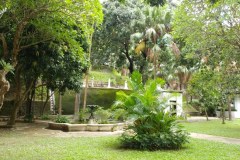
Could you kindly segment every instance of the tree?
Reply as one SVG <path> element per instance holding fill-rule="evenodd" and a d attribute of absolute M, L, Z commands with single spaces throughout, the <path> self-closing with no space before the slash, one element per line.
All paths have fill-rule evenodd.
<path fill-rule="evenodd" d="M 219 89 L 218 84 L 215 82 L 219 80 L 216 74 L 212 70 L 205 68 L 203 68 L 194 74 L 188 86 L 188 93 L 192 95 L 192 96 L 196 96 L 199 100 L 199 104 L 201 108 L 204 112 L 206 116 L 207 121 L 208 119 L 208 113 L 211 109 L 215 111 L 220 104 L 221 93 Z"/>
<path fill-rule="evenodd" d="M 240 80 L 238 76 L 239 71 L 239 65 L 240 59 L 239 55 L 240 47 L 240 40 L 239 36 L 240 30 L 239 24 L 240 12 L 240 5 L 238 1 L 222 1 L 224 0 L 214 1 L 205 0 L 203 1 L 184 1 L 175 14 L 174 27 L 174 34 L 176 38 L 183 40 L 187 48 L 191 48 L 192 52 L 188 53 L 189 57 L 193 56 L 195 57 L 199 57 L 200 61 L 197 63 L 201 66 L 207 66 L 212 69 L 215 70 L 214 75 L 219 77 L 218 81 L 219 83 L 218 89 L 221 90 L 221 95 L 222 93 L 220 104 L 221 108 L 226 108 L 226 105 L 229 93 L 233 94 L 239 89 L 239 85 L 234 83 Z M 223 122 L 224 124 L 224 117 Z"/>
<path fill-rule="evenodd" d="M 134 69 L 134 65 L 135 57 L 131 49 L 130 38 L 131 34 L 136 31 L 132 25 L 132 21 L 135 19 L 142 20 L 141 13 L 141 8 L 144 6 L 141 2 L 133 0 L 128 0 L 124 3 L 120 3 L 114 0 L 110 0 L 103 3 L 103 7 L 104 7 L 103 11 L 105 16 L 104 21 L 101 27 L 94 33 L 93 38 L 93 49 L 91 57 L 92 62 L 93 66 L 100 65 L 100 64 L 113 66 L 120 67 L 127 64 L 130 71 L 132 73 Z M 115 60 L 112 62 L 109 60 L 111 59 Z"/>
<path fill-rule="evenodd" d="M 162 7 L 153 7 L 147 6 L 142 9 L 144 15 L 142 20 L 141 25 L 137 25 L 139 32 L 132 35 L 133 43 L 135 48 L 135 52 L 139 55 L 143 55 L 148 62 L 148 67 L 145 68 L 145 70 L 153 70 L 153 77 L 156 78 L 157 72 L 160 72 L 162 78 L 167 78 L 162 76 L 168 75 L 170 66 L 172 66 L 178 58 L 180 53 L 178 47 L 174 42 L 172 37 L 170 33 L 171 29 L 172 12 L 168 6 Z M 168 73 L 164 73 L 164 70 L 161 68 L 165 68 Z M 140 22 L 134 21 L 136 24 Z"/>
<path fill-rule="evenodd" d="M 79 92 L 81 88 L 82 80 L 82 76 L 85 71 L 87 67 L 87 63 L 86 58 L 82 59 L 80 55 L 66 46 L 62 44 L 55 42 L 51 41 L 51 42 L 36 45 L 25 50 L 22 54 L 19 59 L 19 63 L 22 69 L 21 76 L 25 84 L 25 89 L 31 87 L 31 93 L 35 93 L 35 89 L 40 85 L 44 85 L 47 89 L 51 89 L 53 91 L 58 91 L 63 95 L 66 89 L 73 90 Z M 31 110 L 31 105 L 28 106 L 29 110 Z M 35 83 L 41 81 L 43 84 Z M 28 101 L 31 104 L 32 99 Z M 23 96 L 22 99 L 26 99 Z M 46 97 L 47 101 L 49 97 Z M 32 83 L 35 85 L 30 85 Z M 34 95 L 30 96 L 33 97 Z"/>
<path fill-rule="evenodd" d="M 93 32 L 93 24 L 98 25 L 102 20 L 102 13 L 101 6 L 98 0 L 85 1 L 63 1 L 55 0 L 51 1 L 41 0 L 38 1 L 24 0 L 12 1 L 1 2 L 6 9 L 6 12 L 1 16 L 0 34 L 0 38 L 2 45 L 0 48 L 0 55 L 2 59 L 16 69 L 16 73 L 18 72 L 18 57 L 23 54 L 23 50 L 37 44 L 51 40 L 56 40 L 61 43 L 65 42 L 67 47 L 84 59 L 84 52 L 81 46 L 77 40 L 78 34 L 75 28 L 70 28 L 67 26 L 75 26 L 81 29 L 82 33 L 82 36 L 86 37 Z M 9 89 L 10 85 L 6 79 L 6 75 L 9 71 L 2 66 L 0 73 L 0 79 L 1 77 L 0 86 L 2 91 L 0 96 L 3 97 Z M 16 115 L 18 109 L 14 109 L 13 115 Z M 20 74 L 15 74 L 15 79 L 18 80 L 18 75 Z M 15 99 L 19 99 L 19 94 L 16 95 Z M 0 104 L 2 105 L 3 101 L 2 97 Z M 18 107 L 20 104 L 16 104 Z"/>
<path fill-rule="evenodd" d="M 195 50 L 196 54 L 200 55 L 202 60 L 206 59 L 209 65 L 218 66 L 220 61 L 228 62 L 229 65 L 233 61 L 239 61 L 239 54 L 238 54 L 240 47 L 240 40 L 238 36 L 237 36 L 240 31 L 238 21 L 240 17 L 239 11 L 240 5 L 237 1 L 221 1 L 221 0 L 217 3 L 210 3 L 206 0 L 202 2 L 198 1 L 184 1 L 175 14 L 174 27 L 174 32 L 175 37 L 183 40 L 187 46 Z"/>

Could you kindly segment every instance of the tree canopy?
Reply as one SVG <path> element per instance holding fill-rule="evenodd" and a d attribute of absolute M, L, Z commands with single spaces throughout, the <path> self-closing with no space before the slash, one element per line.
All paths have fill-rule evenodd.
<path fill-rule="evenodd" d="M 5 75 L 11 71 L 8 66 L 12 66 L 18 74 L 14 74 L 15 81 L 21 79 L 22 74 L 18 68 L 23 65 L 21 63 L 27 60 L 29 63 L 24 64 L 26 69 L 24 75 L 31 74 L 32 72 L 40 74 L 45 72 L 39 72 L 41 67 L 38 63 L 44 59 L 49 62 L 44 71 L 47 71 L 47 73 L 51 73 L 52 79 L 56 78 L 54 83 L 64 82 L 66 87 L 79 89 L 79 87 L 68 86 L 70 83 L 76 80 L 73 76 L 82 73 L 89 64 L 85 53 L 89 51 L 86 48 L 86 43 L 90 44 L 91 42 L 90 36 L 94 30 L 93 26 L 98 26 L 103 20 L 102 6 L 98 0 L 81 0 L 76 1 L 70 0 L 65 1 L 55 0 L 50 1 L 44 0 L 35 1 L 29 0 L 9 0 L 1 1 L 0 15 L 1 19 L 0 30 L 0 56 L 1 60 L 0 77 L 0 104 L 2 105 L 5 95 L 9 89 L 10 85 Z M 13 112 L 12 117 L 16 116 L 17 110 L 20 104 L 19 97 L 19 91 L 15 98 L 17 103 Z M 60 90 L 63 90 L 63 85 L 58 85 Z M 54 58 L 51 62 L 51 56 L 56 53 Z M 55 68 L 55 72 L 50 72 L 51 68 Z M 51 77 L 45 73 L 45 79 Z M 74 70 L 69 68 L 76 66 Z M 55 88 L 57 87 L 52 84 L 51 87 Z M 63 72 L 59 72 L 61 67 Z M 32 53 L 29 55 L 26 53 L 28 52 Z M 31 66 L 31 69 L 30 69 L 26 66 Z M 69 77 L 65 76 L 69 73 Z M 80 82 L 79 78 L 76 82 Z M 30 90 L 26 90 L 28 93 Z"/>

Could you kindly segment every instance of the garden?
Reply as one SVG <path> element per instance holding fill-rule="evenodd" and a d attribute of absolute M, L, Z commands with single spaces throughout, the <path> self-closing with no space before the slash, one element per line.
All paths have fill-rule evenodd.
<path fill-rule="evenodd" d="M 41 0 L 37 1 L 29 0 L 8 0 L 0 2 L 0 153 L 0 159 L 109 159 L 183 159 L 195 160 L 202 159 L 212 160 L 219 159 L 239 159 L 240 153 L 240 37 L 240 3 L 236 0 L 231 1 L 217 0 L 83 0 Z"/>

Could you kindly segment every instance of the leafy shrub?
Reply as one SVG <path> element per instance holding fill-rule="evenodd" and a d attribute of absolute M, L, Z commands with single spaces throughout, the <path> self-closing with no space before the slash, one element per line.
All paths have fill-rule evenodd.
<path fill-rule="evenodd" d="M 110 110 L 105 110 L 101 107 L 100 107 L 96 110 L 95 114 L 97 114 L 95 116 L 98 122 L 101 123 L 108 123 L 108 119 L 110 118 L 111 114 L 109 111 Z"/>
<path fill-rule="evenodd" d="M 126 120 L 127 116 L 127 111 L 123 109 L 119 108 L 113 111 L 113 115 L 112 115 L 114 119 L 114 120 L 121 121 L 122 121 Z"/>
<path fill-rule="evenodd" d="M 79 122 L 82 123 L 86 123 L 88 118 L 90 114 L 89 115 L 89 110 L 87 109 L 86 108 L 83 112 L 82 108 L 79 112 Z"/>
<path fill-rule="evenodd" d="M 43 120 L 50 120 L 50 118 L 48 114 L 45 114 L 41 116 L 40 119 Z"/>
<path fill-rule="evenodd" d="M 153 113 L 148 116 L 140 118 L 137 119 L 132 126 L 129 126 L 126 132 L 120 138 L 122 146 L 125 148 L 131 148 L 145 150 L 171 149 L 177 149 L 181 148 L 182 144 L 188 142 L 188 133 L 183 130 L 181 126 L 177 124 L 175 117 L 173 117 L 169 115 L 162 112 L 158 112 L 160 113 Z"/>
<path fill-rule="evenodd" d="M 55 120 L 56 123 L 69 123 L 70 122 L 67 117 L 59 115 L 58 115 Z"/>
<path fill-rule="evenodd" d="M 188 135 L 176 121 L 175 115 L 174 117 L 164 111 L 167 105 L 165 100 L 159 100 L 159 92 L 157 91 L 157 87 L 163 84 L 163 81 L 159 79 L 153 81 L 151 80 L 146 83 L 146 85 L 143 85 L 141 79 L 141 74 L 136 72 L 132 73 L 132 80 L 130 83 L 134 91 L 129 96 L 122 92 L 117 92 L 117 100 L 114 106 L 119 107 L 126 110 L 129 116 L 134 118 L 133 124 L 129 126 L 120 139 L 123 147 L 125 148 L 142 149 L 147 150 L 170 149 L 177 149 L 181 148 L 183 144 L 187 143 Z"/>

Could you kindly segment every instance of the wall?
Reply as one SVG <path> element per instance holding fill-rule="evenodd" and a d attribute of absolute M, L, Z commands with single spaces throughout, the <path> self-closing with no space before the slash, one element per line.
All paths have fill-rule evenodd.
<path fill-rule="evenodd" d="M 132 93 L 131 92 L 130 90 L 126 90 L 109 88 L 88 88 L 87 97 L 87 105 L 98 105 L 106 109 L 106 108 L 110 108 L 116 99 L 116 92 L 120 91 L 121 90 L 128 94 Z M 63 114 L 73 114 L 74 112 L 75 93 L 74 91 L 68 91 L 63 95 L 62 100 L 62 104 Z M 83 105 L 84 90 L 83 89 L 80 93 L 80 107 L 84 106 Z M 58 107 L 58 98 L 59 96 L 56 92 L 55 94 L 56 100 L 55 98 L 56 103 L 56 107 Z"/>
<path fill-rule="evenodd" d="M 236 118 L 240 118 L 240 94 L 236 94 L 238 95 L 235 95 L 234 102 L 235 109 L 237 110 L 235 117 Z"/>
<path fill-rule="evenodd" d="M 174 104 L 175 106 L 176 104 L 176 109 L 175 111 L 177 116 L 181 116 L 183 114 L 183 110 L 182 106 L 183 104 L 182 100 L 183 102 L 182 92 L 176 91 L 172 91 L 163 90 L 159 91 L 160 95 L 160 99 L 165 99 L 167 103 L 168 107 L 164 110 L 167 112 L 171 112 L 170 105 L 172 108 Z M 173 104 L 173 102 L 174 101 L 177 103 Z"/>

